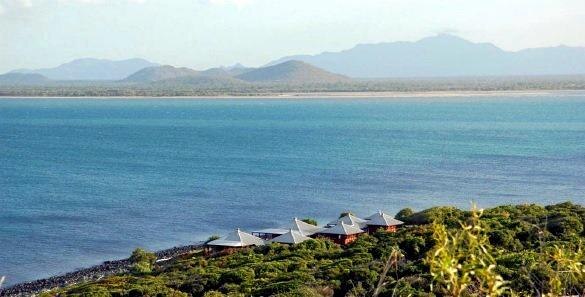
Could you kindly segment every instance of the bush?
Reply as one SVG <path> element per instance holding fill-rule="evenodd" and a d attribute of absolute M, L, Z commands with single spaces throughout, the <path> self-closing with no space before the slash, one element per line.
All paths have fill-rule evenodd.
<path fill-rule="evenodd" d="M 465 217 L 464 212 L 454 207 L 433 207 L 413 214 L 407 217 L 404 217 L 405 221 L 404 222 L 408 224 L 420 225 L 425 224 L 430 224 L 435 222 L 443 224 L 449 227 L 455 227 L 459 226 L 459 222 L 464 221 Z"/>
<path fill-rule="evenodd" d="M 220 282 L 224 283 L 228 283 L 241 284 L 241 283 L 253 280 L 255 278 L 255 274 L 254 270 L 248 267 L 240 267 L 242 268 L 231 269 L 223 273 L 220 278 Z"/>
<path fill-rule="evenodd" d="M 554 235 L 562 238 L 566 238 L 580 234 L 583 232 L 583 224 L 578 218 L 570 216 L 564 216 L 561 214 L 557 214 L 557 216 L 548 220 L 547 229 Z"/>
<path fill-rule="evenodd" d="M 428 254 L 427 261 L 436 288 L 441 295 L 454 296 L 469 295 L 490 296 L 501 296 L 506 290 L 503 279 L 495 270 L 496 262 L 491 254 L 489 242 L 480 221 L 481 211 L 473 211 L 470 223 L 462 226 L 461 230 L 449 231 L 444 225 L 436 224 L 434 236 L 437 244 Z"/>
<path fill-rule="evenodd" d="M 395 218 L 401 221 L 406 222 L 409 218 L 411 216 L 415 213 L 414 212 L 411 208 L 405 208 L 401 210 L 395 215 Z"/>
<path fill-rule="evenodd" d="M 304 287 L 300 287 L 290 290 L 289 292 L 283 293 L 279 293 L 275 295 L 272 296 L 274 297 L 317 297 L 332 296 L 333 292 L 324 292 L 322 289 L 314 288 L 303 286 Z"/>
<path fill-rule="evenodd" d="M 207 297 L 225 297 L 227 296 L 222 293 L 217 291 L 210 291 L 206 293 L 202 296 Z"/>
<path fill-rule="evenodd" d="M 207 240 L 206 239 L 204 243 L 208 243 L 215 240 L 220 239 L 221 237 L 217 235 L 213 235 L 209 236 Z"/>
<path fill-rule="evenodd" d="M 134 264 L 132 264 L 131 271 L 135 274 L 147 274 L 152 272 L 152 268 L 158 257 L 153 253 L 148 252 L 140 248 L 136 248 L 133 252 L 129 260 Z"/>
<path fill-rule="evenodd" d="M 315 225 L 313 226 L 318 226 L 318 222 L 314 219 L 310 218 L 306 218 L 302 220 L 304 222 L 308 224 Z"/>

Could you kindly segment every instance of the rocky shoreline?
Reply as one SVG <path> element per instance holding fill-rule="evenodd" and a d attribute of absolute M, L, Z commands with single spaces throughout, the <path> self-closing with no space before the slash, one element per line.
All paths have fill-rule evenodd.
<path fill-rule="evenodd" d="M 37 294 L 43 291 L 78 283 L 90 281 L 95 281 L 107 276 L 128 272 L 131 264 L 128 258 L 120 260 L 108 261 L 101 264 L 87 268 L 82 269 L 61 275 L 18 284 L 0 290 L 0 296 L 4 297 L 11 296 L 29 296 Z M 158 259 L 157 261 L 164 261 L 192 251 L 202 247 L 203 243 L 176 247 L 155 252 Z"/>

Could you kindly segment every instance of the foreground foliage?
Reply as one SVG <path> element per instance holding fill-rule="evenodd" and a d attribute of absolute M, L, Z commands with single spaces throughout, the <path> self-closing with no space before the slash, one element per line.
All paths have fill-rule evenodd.
<path fill-rule="evenodd" d="M 362 236 L 345 249 L 327 240 L 314 239 L 295 246 L 275 244 L 246 250 L 230 255 L 218 257 L 205 257 L 200 251 L 160 265 L 154 264 L 153 258 L 140 249 L 132 255 L 136 262 L 132 274 L 109 277 L 98 282 L 74 286 L 44 294 L 48 296 L 251 296 L 448 296 L 552 296 L 577 295 L 585 293 L 585 253 L 583 249 L 585 208 L 571 203 L 565 203 L 545 207 L 534 205 L 502 206 L 480 211 L 464 211 L 449 207 L 438 207 L 415 213 L 407 209 L 400 211 L 397 217 L 410 225 L 394 233 L 381 232 Z"/>

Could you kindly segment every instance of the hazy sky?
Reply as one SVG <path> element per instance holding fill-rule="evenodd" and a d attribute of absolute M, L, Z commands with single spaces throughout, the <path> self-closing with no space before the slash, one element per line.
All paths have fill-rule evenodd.
<path fill-rule="evenodd" d="M 52 66 L 81 57 L 96 57 L 114 59 L 140 57 L 166 64 L 203 68 L 240 62 L 246 65 L 256 66 L 286 55 L 335 51 L 350 48 L 356 44 L 403 40 L 413 41 L 433 34 L 449 32 L 476 42 L 491 42 L 504 49 L 517 50 L 522 48 L 560 45 L 585 46 L 585 0 L 0 0 L 0 73 L 16 68 L 35 68 Z"/>

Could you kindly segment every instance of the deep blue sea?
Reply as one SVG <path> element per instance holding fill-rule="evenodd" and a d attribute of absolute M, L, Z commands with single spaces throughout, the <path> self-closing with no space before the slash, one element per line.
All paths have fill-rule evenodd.
<path fill-rule="evenodd" d="M 585 96 L 540 96 L 536 97 L 475 97 L 451 99 L 325 99 L 321 100 L 237 99 L 184 100 L 180 99 L 107 100 L 93 99 L 0 99 L 0 275 L 6 275 L 8 284 L 44 277 L 128 256 L 135 247 L 158 249 L 187 244 L 239 227 L 248 230 L 285 225 L 293 216 L 312 217 L 324 222 L 349 209 L 365 216 L 381 208 L 393 214 L 405 206 L 419 210 L 436 205 L 454 205 L 469 209 L 473 200 L 483 208 L 499 204 L 532 203 L 547 204 L 565 201 L 585 203 Z"/>

